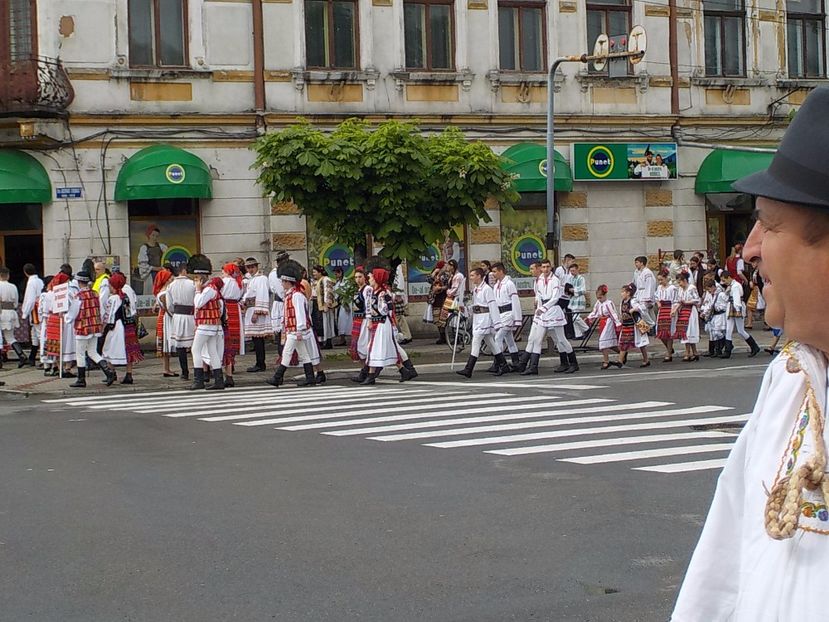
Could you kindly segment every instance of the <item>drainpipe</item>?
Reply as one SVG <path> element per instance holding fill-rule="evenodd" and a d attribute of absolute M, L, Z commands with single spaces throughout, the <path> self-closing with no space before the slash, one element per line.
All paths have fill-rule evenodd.
<path fill-rule="evenodd" d="M 254 85 L 255 107 L 256 113 L 263 113 L 266 109 L 264 65 L 264 31 L 263 4 L 262 0 L 252 0 L 253 36 L 254 72 Z M 259 123 L 259 119 L 257 119 L 257 126 Z"/>
<path fill-rule="evenodd" d="M 669 60 L 671 76 L 671 114 L 677 118 L 680 112 L 679 103 L 679 82 L 678 59 L 678 22 L 676 0 L 669 0 Z"/>

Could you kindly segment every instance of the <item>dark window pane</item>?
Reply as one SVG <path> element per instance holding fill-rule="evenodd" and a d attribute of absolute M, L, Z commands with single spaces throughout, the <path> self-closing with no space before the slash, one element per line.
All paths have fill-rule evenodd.
<path fill-rule="evenodd" d="M 10 0 L 8 7 L 9 15 L 8 13 L 9 21 L 8 25 L 9 31 L 9 46 L 10 58 L 13 60 L 30 58 L 33 54 L 33 34 L 32 30 L 33 20 L 31 12 L 31 5 L 29 0 Z"/>
<path fill-rule="evenodd" d="M 824 25 L 822 20 L 804 20 L 804 38 L 806 53 L 806 77 L 822 77 L 824 74 L 823 49 L 823 29 Z"/>
<path fill-rule="evenodd" d="M 515 70 L 518 68 L 516 38 L 517 40 L 516 16 L 518 9 L 509 7 L 499 7 L 499 47 L 500 69 L 505 70 Z"/>
<path fill-rule="evenodd" d="M 152 4 L 151 0 L 129 0 L 129 55 L 131 65 L 155 65 L 153 49 L 153 25 Z"/>
<path fill-rule="evenodd" d="M 589 0 L 589 4 L 615 5 L 616 6 L 625 6 L 629 5 L 629 0 Z"/>
<path fill-rule="evenodd" d="M 703 0 L 704 11 L 743 11 L 743 0 Z"/>
<path fill-rule="evenodd" d="M 159 0 L 160 64 L 166 66 L 181 66 L 185 65 L 184 50 L 184 31 L 183 0 Z"/>
<path fill-rule="evenodd" d="M 540 71 L 544 69 L 543 52 L 542 27 L 542 17 L 543 13 L 541 9 L 526 8 L 522 8 L 520 13 L 521 21 L 521 32 L 522 36 L 521 47 L 523 62 L 522 70 L 527 71 Z"/>
<path fill-rule="evenodd" d="M 630 32 L 629 21 L 629 13 L 626 11 L 607 11 L 608 26 L 608 30 L 607 34 L 610 36 L 621 35 L 626 35 Z"/>
<path fill-rule="evenodd" d="M 344 68 L 356 68 L 355 26 L 356 22 L 356 3 L 351 1 L 336 1 L 333 6 L 334 18 L 334 66 Z"/>
<path fill-rule="evenodd" d="M 789 19 L 787 23 L 787 51 L 788 71 L 789 77 L 793 78 L 798 77 L 803 77 L 802 48 L 803 43 L 801 36 L 801 21 L 797 19 Z"/>
<path fill-rule="evenodd" d="M 823 0 L 787 0 L 786 7 L 788 13 L 813 14 L 823 14 Z"/>
<path fill-rule="evenodd" d="M 587 10 L 587 35 L 588 49 L 591 53 L 599 35 L 605 33 L 604 11 Z M 588 71 L 592 73 L 596 73 L 591 62 L 588 66 Z"/>
<path fill-rule="evenodd" d="M 3 206 L 3 220 L 0 229 L 7 231 L 15 231 L 38 230 L 42 228 L 42 215 L 41 204 L 9 204 Z"/>
<path fill-rule="evenodd" d="M 425 50 L 426 46 L 425 29 L 425 6 L 420 4 L 404 3 L 404 26 L 406 66 L 412 68 L 425 68 Z"/>
<path fill-rule="evenodd" d="M 743 18 L 731 17 L 723 17 L 724 27 L 725 49 L 724 53 L 723 74 L 729 76 L 740 76 L 744 75 L 744 64 L 745 48 L 743 36 Z"/>
<path fill-rule="evenodd" d="M 161 199 L 139 200 L 132 200 L 128 202 L 128 213 L 130 218 L 137 217 L 191 216 L 195 216 L 197 213 L 198 199 Z"/>
<path fill-rule="evenodd" d="M 328 65 L 327 53 L 326 25 L 327 17 L 326 4 L 325 0 L 309 0 L 305 6 L 305 21 L 307 65 L 311 67 L 324 67 Z"/>
<path fill-rule="evenodd" d="M 715 76 L 722 75 L 721 50 L 721 35 L 720 28 L 721 22 L 719 17 L 705 16 L 704 23 L 705 47 L 705 73 L 709 76 Z"/>
<path fill-rule="evenodd" d="M 433 5 L 429 6 L 430 18 L 431 50 L 432 69 L 449 69 L 453 68 L 452 49 L 451 7 L 447 5 Z"/>

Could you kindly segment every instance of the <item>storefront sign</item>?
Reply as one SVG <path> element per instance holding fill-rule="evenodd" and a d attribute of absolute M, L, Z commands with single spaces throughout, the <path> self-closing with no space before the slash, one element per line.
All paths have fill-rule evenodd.
<path fill-rule="evenodd" d="M 665 180 L 677 179 L 677 147 L 675 143 L 574 143 L 572 149 L 573 179 L 580 181 Z"/>
<path fill-rule="evenodd" d="M 166 264 L 171 264 L 174 270 L 186 264 L 192 255 L 198 252 L 198 217 L 194 216 L 158 217 L 131 217 L 129 221 L 129 229 L 130 251 L 129 280 L 138 297 L 139 309 L 150 308 L 154 302 L 153 285 L 156 274 Z"/>
<path fill-rule="evenodd" d="M 519 290 L 533 290 L 533 280 L 529 266 L 534 262 L 543 260 L 546 256 L 546 251 L 543 241 L 546 231 L 546 212 L 542 209 L 515 209 L 501 211 L 501 227 L 502 255 L 508 273 L 514 280 Z"/>
<path fill-rule="evenodd" d="M 184 182 L 186 175 L 184 167 L 178 164 L 171 164 L 167 166 L 165 172 L 165 176 L 167 180 L 171 183 L 175 184 L 179 184 Z"/>
<path fill-rule="evenodd" d="M 307 243 L 309 270 L 315 265 L 322 265 L 330 277 L 334 277 L 334 268 L 338 267 L 342 268 L 346 278 L 351 276 L 355 268 L 354 250 L 324 234 L 315 225 L 310 217 L 306 222 Z"/>

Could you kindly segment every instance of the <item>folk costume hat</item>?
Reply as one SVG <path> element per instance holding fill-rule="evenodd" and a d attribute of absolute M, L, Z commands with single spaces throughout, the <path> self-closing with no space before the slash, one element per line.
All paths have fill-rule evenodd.
<path fill-rule="evenodd" d="M 821 209 L 829 209 L 829 160 L 826 156 L 826 147 L 829 143 L 829 126 L 826 121 L 829 116 L 829 87 L 814 89 L 797 112 L 767 170 L 742 178 L 732 185 L 736 191 L 789 203 L 800 204 Z"/>
<path fill-rule="evenodd" d="M 212 264 L 209 258 L 202 254 L 193 255 L 188 261 L 187 267 L 189 273 L 201 275 L 209 275 L 212 271 Z"/>
<path fill-rule="evenodd" d="M 278 276 L 281 280 L 292 283 L 296 283 L 300 281 L 302 277 L 303 268 L 297 261 L 288 259 L 283 262 L 278 266 L 277 273 Z"/>
<path fill-rule="evenodd" d="M 258 260 L 254 257 L 249 257 L 245 259 L 245 266 L 258 266 L 259 264 Z"/>
<path fill-rule="evenodd" d="M 75 280 L 79 283 L 88 283 L 91 281 L 91 277 L 90 273 L 84 270 L 82 270 L 75 274 Z"/>

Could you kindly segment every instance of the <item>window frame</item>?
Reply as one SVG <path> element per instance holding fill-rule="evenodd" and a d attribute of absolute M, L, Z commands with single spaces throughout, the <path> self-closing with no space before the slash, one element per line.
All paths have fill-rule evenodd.
<path fill-rule="evenodd" d="M 797 76 L 792 75 L 788 50 L 788 40 L 786 45 L 787 55 L 787 74 L 790 79 L 821 79 L 827 77 L 826 38 L 826 4 L 825 0 L 820 0 L 822 7 L 822 11 L 818 13 L 811 13 L 789 12 L 787 8 L 786 21 L 787 38 L 788 36 L 788 28 L 790 21 L 795 21 L 799 22 L 799 29 L 801 33 L 801 40 L 803 44 L 800 56 L 805 75 Z M 818 75 L 811 76 L 806 74 L 806 70 L 808 63 L 805 30 L 807 21 L 816 21 L 820 23 L 821 40 L 820 49 L 817 54 L 821 60 L 822 72 Z"/>
<path fill-rule="evenodd" d="M 549 66 L 548 57 L 547 14 L 546 10 L 547 6 L 547 2 L 543 0 L 499 0 L 497 4 L 497 9 L 506 8 L 514 8 L 518 10 L 518 31 L 517 35 L 518 49 L 518 61 L 516 69 L 505 69 L 500 66 L 500 50 L 501 40 L 499 27 L 499 36 L 498 41 L 499 51 L 499 71 L 507 73 L 541 73 L 546 74 Z M 542 43 L 541 55 L 542 59 L 542 68 L 537 70 L 528 70 L 524 68 L 523 39 L 523 27 L 521 17 L 521 9 L 528 9 L 541 10 L 541 21 Z"/>
<path fill-rule="evenodd" d="M 720 69 L 717 74 L 711 74 L 707 73 L 707 50 L 704 43 L 705 39 L 703 34 L 703 53 L 705 56 L 704 66 L 706 70 L 705 77 L 739 78 L 743 78 L 747 76 L 747 49 L 746 26 L 747 13 L 745 0 L 739 0 L 741 4 L 741 10 L 735 10 L 705 9 L 704 0 L 702 0 L 703 8 L 703 26 L 706 18 L 711 17 L 717 17 L 720 37 L 719 36 Z M 726 74 L 724 60 L 727 56 L 727 44 L 728 38 L 725 31 L 726 18 L 740 18 L 742 45 L 739 50 L 742 56 L 741 60 L 742 70 L 741 74 Z"/>
<path fill-rule="evenodd" d="M 404 13 L 403 28 L 404 64 L 407 72 L 456 72 L 456 39 L 457 35 L 456 22 L 455 0 L 403 0 Z M 405 56 L 406 39 L 405 8 L 406 4 L 415 4 L 424 5 L 426 29 L 426 43 L 424 53 L 425 67 L 410 67 Z M 430 12 L 432 5 L 448 6 L 450 10 L 450 68 L 433 68 L 432 63 L 432 38 Z"/>
<path fill-rule="evenodd" d="M 132 62 L 131 27 L 131 17 L 128 0 L 127 5 L 127 39 L 130 52 L 128 56 L 130 68 L 145 69 L 185 69 L 190 67 L 189 58 L 189 0 L 181 0 L 182 6 L 182 50 L 183 64 L 165 65 L 161 63 L 161 53 L 160 48 L 161 32 L 159 0 L 151 0 L 153 20 L 152 28 L 153 36 L 153 64 L 149 65 Z"/>
<path fill-rule="evenodd" d="M 603 21 L 606 27 L 608 20 L 608 12 L 626 13 L 628 28 L 626 33 L 613 33 L 605 32 L 604 34 L 611 36 L 618 34 L 623 34 L 628 35 L 632 27 L 633 19 L 632 12 L 633 6 L 633 0 L 626 0 L 624 4 L 617 4 L 605 3 L 588 0 L 586 4 L 585 20 L 591 11 L 604 13 Z M 608 76 L 608 66 L 600 71 L 594 70 L 592 63 L 588 67 L 588 71 L 591 75 L 600 76 Z M 632 65 L 626 61 L 628 75 L 633 75 L 633 70 Z M 588 41 L 588 48 L 595 42 Z"/>
<path fill-rule="evenodd" d="M 333 25 L 334 25 L 334 1 L 344 1 L 351 2 L 354 6 L 355 11 L 354 16 L 354 65 L 350 67 L 331 64 L 322 66 L 308 64 L 308 57 L 307 22 L 308 15 L 307 8 L 307 0 L 303 4 L 304 13 L 305 41 L 305 49 L 306 65 L 308 69 L 327 70 L 340 70 L 359 71 L 361 66 L 360 57 L 360 9 L 358 0 L 316 0 L 325 2 L 326 8 L 326 16 L 331 26 L 328 38 L 326 36 L 325 48 L 329 59 L 336 59 Z"/>

